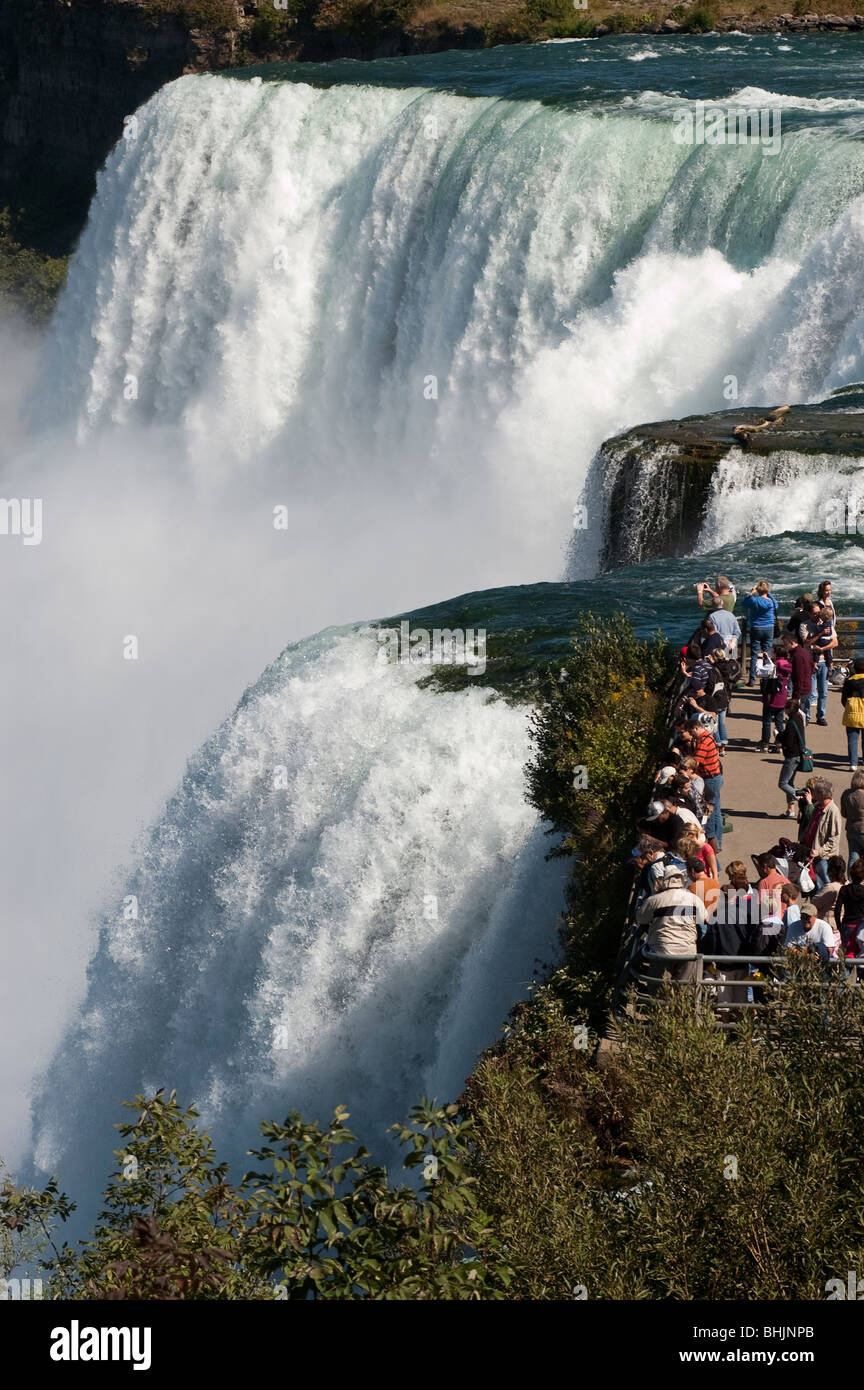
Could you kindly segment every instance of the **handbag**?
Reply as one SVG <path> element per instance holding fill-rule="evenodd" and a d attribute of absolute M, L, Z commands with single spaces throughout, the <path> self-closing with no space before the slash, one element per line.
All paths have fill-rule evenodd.
<path fill-rule="evenodd" d="M 801 868 L 798 884 L 803 894 L 809 894 L 816 886 L 816 882 L 810 871 L 809 866 L 805 865 Z"/>
<path fill-rule="evenodd" d="M 797 734 L 801 751 L 799 770 L 803 772 L 812 772 L 814 768 L 812 751 L 805 746 L 803 737 L 797 721 L 793 721 L 796 734 Z"/>

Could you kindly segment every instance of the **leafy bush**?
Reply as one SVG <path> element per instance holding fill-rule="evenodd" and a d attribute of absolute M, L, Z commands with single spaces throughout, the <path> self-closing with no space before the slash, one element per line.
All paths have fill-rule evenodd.
<path fill-rule="evenodd" d="M 48 1223 L 66 1220 L 74 1208 L 52 1180 L 41 1193 L 5 1184 L 0 1190 L 0 1226 L 18 1232 L 17 1256 L 33 1258 L 33 1243 L 40 1247 L 52 1297 L 77 1300 L 164 1299 L 495 1299 L 504 1297 L 513 1272 L 476 1201 L 476 1185 L 467 1168 L 472 1126 L 453 1105 L 439 1108 L 425 1101 L 413 1109 L 408 1125 L 393 1127 L 408 1152 L 405 1168 L 422 1167 L 423 1190 L 390 1186 L 385 1171 L 369 1161 L 368 1151 L 356 1144 L 341 1106 L 325 1131 L 292 1112 L 283 1123 L 262 1125 L 266 1146 L 251 1152 L 262 1167 L 231 1185 L 226 1164 L 216 1162 L 210 1137 L 196 1128 L 197 1112 L 161 1091 L 128 1104 L 140 1112 L 134 1122 L 117 1127 L 124 1139 L 94 1232 L 78 1248 L 54 1246 Z"/>
<path fill-rule="evenodd" d="M 703 33 L 714 31 L 716 27 L 716 18 L 714 13 L 710 8 L 702 6 L 693 9 L 685 16 L 685 25 L 690 32 Z"/>
<path fill-rule="evenodd" d="M 558 20 L 550 20 L 545 26 L 545 34 L 551 38 L 571 38 L 587 37 L 592 33 L 595 26 L 594 21 L 588 19 L 583 15 L 574 15 Z"/>
<path fill-rule="evenodd" d="M 68 259 L 44 256 L 32 248 L 21 246 L 13 233 L 9 209 L 3 209 L 0 213 L 0 312 L 18 312 L 34 324 L 42 324 L 49 318 L 66 278 Z"/>
<path fill-rule="evenodd" d="M 638 17 L 625 13 L 618 12 L 604 17 L 601 23 L 613 33 L 617 34 L 630 33 L 639 27 L 641 21 Z"/>
<path fill-rule="evenodd" d="M 345 38 L 360 39 L 376 38 L 382 30 L 400 27 L 407 23 L 418 6 L 420 0 L 322 0 L 313 20 L 315 27 Z"/>
<path fill-rule="evenodd" d="M 311 8 L 310 0 L 291 0 L 287 9 L 276 9 L 270 0 L 258 0 L 257 9 L 249 31 L 250 47 L 255 54 L 269 51 L 288 38 L 300 19 L 308 16 Z"/>
<path fill-rule="evenodd" d="M 864 990 L 843 988 L 826 998 L 817 988 L 820 967 L 803 959 L 790 964 L 791 982 L 762 1018 L 744 1023 L 736 1041 L 727 1041 L 682 991 L 660 999 L 645 1027 L 625 1018 L 614 1063 L 601 1072 L 591 1066 L 588 1052 L 573 1047 L 572 1025 L 558 1008 L 544 1002 L 544 1031 L 518 1031 L 475 1071 L 466 1100 L 475 1124 L 473 1170 L 479 1181 L 479 1197 L 515 1268 L 512 1297 L 565 1298 L 580 1284 L 591 1299 L 824 1300 L 828 1281 L 863 1266 L 864 1238 L 860 1216 L 859 1136 L 864 1115 L 864 1076 L 855 1064 L 864 1040 Z"/>

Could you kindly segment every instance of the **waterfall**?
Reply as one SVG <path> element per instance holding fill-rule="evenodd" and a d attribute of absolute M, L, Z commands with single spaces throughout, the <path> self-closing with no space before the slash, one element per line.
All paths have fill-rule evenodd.
<path fill-rule="evenodd" d="M 250 1124 L 293 1105 L 317 1115 L 347 1099 L 370 1141 L 426 1088 L 451 1097 L 542 957 L 552 950 L 562 881 L 523 797 L 526 717 L 477 689 L 436 696 L 398 668 L 381 672 L 363 630 L 309 639 L 269 666 L 284 644 L 319 628 L 471 592 L 482 627 L 482 590 L 558 578 L 566 560 L 572 577 L 595 574 L 603 545 L 603 486 L 584 488 L 598 446 L 636 422 L 722 408 L 732 379 L 739 405 L 821 392 L 864 375 L 859 307 L 864 287 L 864 146 L 833 129 L 792 129 L 773 159 L 758 148 L 681 147 L 650 101 L 593 107 L 399 87 L 262 82 L 207 75 L 170 83 L 136 115 L 105 167 L 37 373 L 27 445 L 7 474 L 6 492 L 45 496 L 45 545 L 2 550 L 4 591 L 21 614 L 8 642 L 2 755 L 13 806 L 7 851 L 18 872 L 9 913 L 21 941 L 12 1026 L 16 1139 L 31 1069 L 58 1043 L 35 1099 L 36 1154 L 77 1194 L 101 1182 L 119 1100 L 138 1087 L 169 1083 L 197 1102 L 233 1155 L 251 1141 Z M 669 506 L 670 471 L 658 464 L 641 491 L 643 506 Z M 744 493 L 733 486 L 711 500 L 724 535 Z M 141 632 L 141 662 L 123 664 L 119 644 Z M 108 896 L 94 945 L 86 923 Z M 574 533 L 574 509 L 585 497 L 586 525 Z M 200 744 L 177 791 L 185 755 Z M 234 715 L 225 715 L 266 665 Z"/>
<path fill-rule="evenodd" d="M 523 770 L 528 751 L 526 714 L 476 689 L 441 696 L 419 689 L 411 665 L 382 663 L 374 632 L 363 629 L 290 647 L 245 696 L 235 712 L 190 761 L 181 786 L 136 849 L 130 874 L 104 915 L 84 1005 L 50 1067 L 36 1103 L 36 1162 L 90 1192 L 95 1175 L 102 1177 L 121 1098 L 165 1084 L 197 1103 L 223 1152 L 239 1165 L 263 1118 L 281 1118 L 291 1106 L 323 1122 L 336 1104 L 347 1100 L 365 1139 L 380 1147 L 385 1131 L 423 1093 L 449 1099 L 458 1094 L 477 1054 L 494 1039 L 512 1003 L 525 993 L 537 962 L 553 960 L 565 878 L 561 861 L 543 862 L 549 845 L 524 799 Z"/>

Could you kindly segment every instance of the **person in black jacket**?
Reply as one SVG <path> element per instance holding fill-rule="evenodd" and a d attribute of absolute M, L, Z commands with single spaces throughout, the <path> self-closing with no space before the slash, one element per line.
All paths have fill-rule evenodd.
<path fill-rule="evenodd" d="M 849 882 L 843 885 L 838 894 L 834 907 L 835 922 L 841 934 L 842 950 L 845 958 L 858 956 L 857 934 L 864 920 L 864 859 L 859 858 L 849 866 Z"/>
<path fill-rule="evenodd" d="M 746 866 L 742 861 L 733 861 L 726 868 L 728 881 L 722 888 L 714 910 L 709 917 L 706 931 L 699 948 L 704 954 L 734 957 L 753 954 L 753 943 L 759 927 L 759 898 L 756 889 L 749 883 Z M 718 1006 L 746 1003 L 747 985 L 729 983 L 747 980 L 749 972 L 747 965 L 735 966 L 718 965 L 716 977 L 724 982 L 717 992 Z"/>
<path fill-rule="evenodd" d="M 794 785 L 794 778 L 801 765 L 806 744 L 806 721 L 800 707 L 800 700 L 794 697 L 788 701 L 785 709 L 786 723 L 783 731 L 778 740 L 784 759 L 780 772 L 778 782 L 780 790 L 784 792 L 787 800 L 785 816 L 791 819 L 797 819 L 798 812 L 797 795 Z"/>

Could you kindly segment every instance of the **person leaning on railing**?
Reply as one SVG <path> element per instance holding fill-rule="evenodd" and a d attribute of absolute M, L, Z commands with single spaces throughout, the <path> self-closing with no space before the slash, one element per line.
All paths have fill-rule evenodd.
<path fill-rule="evenodd" d="M 761 579 L 741 602 L 749 622 L 750 664 L 748 686 L 755 686 L 758 655 L 763 654 L 767 656 L 770 652 L 774 636 L 774 628 L 777 615 L 777 603 L 770 592 L 770 585 L 767 580 Z"/>
<path fill-rule="evenodd" d="M 699 946 L 703 954 L 732 957 L 754 954 L 759 931 L 759 899 L 756 890 L 749 882 L 745 863 L 736 860 L 727 865 L 726 871 L 728 882 L 721 887 L 713 912 L 709 914 L 706 932 Z M 747 1003 L 747 986 L 733 983 L 747 980 L 749 969 L 746 965 L 717 967 L 716 979 L 721 983 L 717 993 L 717 1003 L 719 1007 Z"/>
<path fill-rule="evenodd" d="M 723 783 L 722 768 L 717 744 L 712 734 L 706 729 L 685 720 L 676 725 L 676 747 L 683 753 L 695 759 L 698 771 L 704 780 L 706 800 L 712 803 L 709 819 L 705 828 L 706 835 L 716 856 L 722 850 L 723 817 L 721 803 L 721 791 Z"/>
<path fill-rule="evenodd" d="M 696 954 L 699 937 L 706 921 L 705 907 L 700 899 L 686 888 L 684 872 L 670 865 L 658 884 L 657 891 L 644 899 L 637 912 L 637 922 L 647 929 L 646 947 L 649 952 L 659 955 L 693 955 L 693 960 L 650 963 L 658 968 L 650 972 L 662 975 L 667 972 L 672 978 L 685 983 L 698 983 L 702 976 L 702 958 Z"/>

